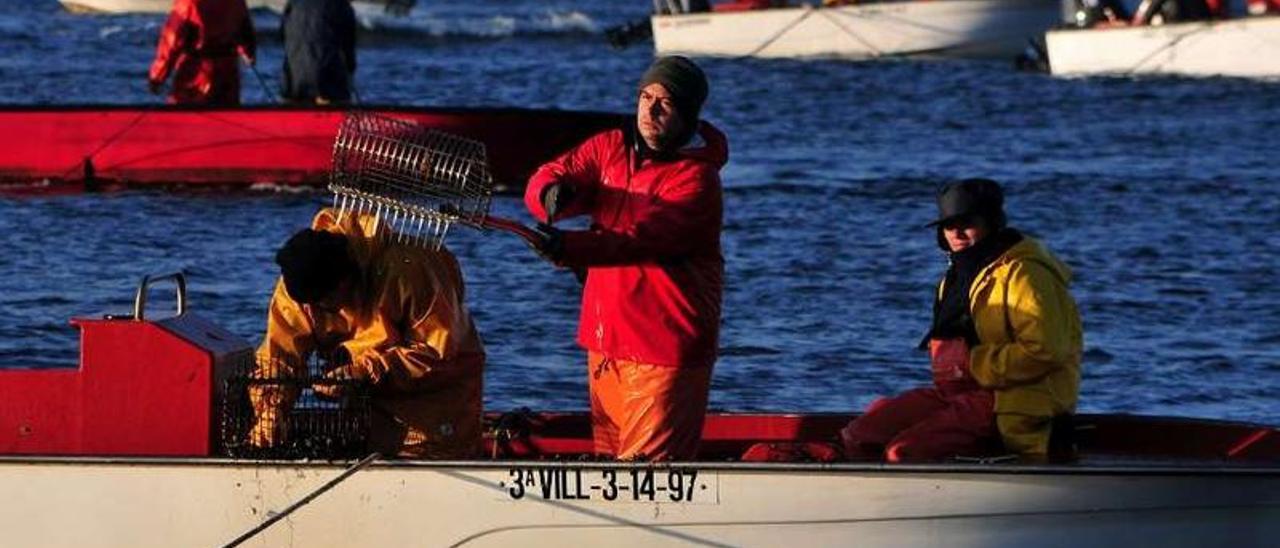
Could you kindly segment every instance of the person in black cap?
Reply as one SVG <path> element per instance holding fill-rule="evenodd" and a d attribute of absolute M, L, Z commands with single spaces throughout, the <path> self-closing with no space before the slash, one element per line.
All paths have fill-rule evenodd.
<path fill-rule="evenodd" d="M 535 250 L 556 265 L 586 271 L 577 342 L 587 350 L 595 452 L 623 459 L 684 460 L 696 458 L 708 396 L 711 372 L 717 353 L 724 266 L 720 242 L 722 219 L 722 193 L 719 172 L 729 156 L 726 137 L 699 116 L 710 87 L 702 70 L 686 57 L 673 56 L 656 59 L 639 81 L 635 121 L 624 128 L 602 132 L 558 158 L 540 167 L 529 180 L 524 201 L 532 214 L 546 224 L 577 215 L 590 216 L 590 229 L 562 231 L 543 224 L 545 239 Z"/>
<path fill-rule="evenodd" d="M 259 378 L 298 378 L 305 374 L 309 355 L 331 356 L 327 376 L 334 379 L 362 379 L 371 382 L 371 419 L 369 438 L 371 449 L 388 456 L 423 458 L 472 458 L 481 451 L 482 386 L 485 351 L 465 304 L 462 274 L 455 257 L 446 249 L 393 242 L 371 215 L 325 209 L 317 214 L 310 228 L 295 233 L 275 255 L 282 274 L 271 299 L 265 337 L 257 351 Z M 289 411 L 299 395 L 297 388 L 263 384 L 249 391 L 256 417 L 248 442 L 259 447 L 272 447 L 287 442 Z M 332 397 L 341 396 L 333 384 L 315 384 L 315 393 Z"/>
<path fill-rule="evenodd" d="M 987 179 L 967 179 L 945 185 L 937 195 L 938 218 L 929 224 L 950 263 L 937 291 L 931 328 L 920 346 L 929 349 L 934 385 L 873 402 L 864 414 L 840 432 L 847 456 L 853 459 L 883 459 L 893 462 L 932 461 L 960 455 L 981 454 L 999 446 L 1032 461 L 1047 458 L 1051 425 L 1055 417 L 1072 413 L 1077 402 L 1082 348 L 1082 328 L 1076 305 L 1068 290 L 1071 271 L 1037 241 L 1007 226 L 1001 185 Z"/>

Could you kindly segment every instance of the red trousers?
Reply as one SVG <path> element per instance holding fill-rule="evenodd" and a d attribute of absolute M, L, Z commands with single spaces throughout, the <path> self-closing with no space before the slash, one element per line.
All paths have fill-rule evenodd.
<path fill-rule="evenodd" d="M 172 90 L 168 98 L 169 104 L 192 104 L 222 106 L 235 106 L 240 104 L 240 76 L 239 59 L 233 55 L 218 57 L 197 57 L 184 55 L 178 61 L 174 70 Z"/>
<path fill-rule="evenodd" d="M 588 353 L 592 429 L 596 453 L 614 456 L 621 460 L 647 459 L 656 461 L 671 460 L 692 460 L 696 458 L 706 412 L 712 367 L 669 367 L 612 359 L 595 352 Z"/>
<path fill-rule="evenodd" d="M 885 460 L 889 462 L 915 462 L 936 461 L 959 455 L 984 453 L 999 437 L 995 422 L 994 395 L 990 390 L 974 389 L 960 391 L 942 390 L 936 387 L 925 387 L 912 390 L 891 398 L 882 398 L 872 403 L 864 414 L 853 421 L 840 432 L 848 458 L 860 460 Z"/>

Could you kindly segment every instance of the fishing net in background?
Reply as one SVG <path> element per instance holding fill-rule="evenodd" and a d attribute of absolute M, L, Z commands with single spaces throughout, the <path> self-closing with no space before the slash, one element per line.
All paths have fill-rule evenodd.
<path fill-rule="evenodd" d="M 237 366 L 224 383 L 221 437 L 224 452 L 230 457 L 261 459 L 314 459 L 337 460 L 363 457 L 369 450 L 370 402 L 369 381 L 334 378 L 325 374 L 348 362 L 343 354 L 332 356 L 313 356 L 305 366 L 291 367 L 283 361 L 258 357 Z"/>
<path fill-rule="evenodd" d="M 377 233 L 395 241 L 439 248 L 452 225 L 456 223 L 475 228 L 508 230 L 536 243 L 542 236 L 515 221 L 491 217 L 489 213 L 494 185 L 483 143 L 425 127 L 415 122 L 362 111 L 351 111 L 345 116 L 335 140 L 329 188 L 334 194 L 334 207 L 343 213 L 370 214 L 377 220 Z"/>

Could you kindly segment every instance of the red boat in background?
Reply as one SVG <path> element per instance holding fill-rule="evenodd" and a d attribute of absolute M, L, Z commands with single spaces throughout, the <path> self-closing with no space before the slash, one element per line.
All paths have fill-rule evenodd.
<path fill-rule="evenodd" d="M 151 106 L 0 106 L 0 189 L 10 192 L 59 192 L 146 187 L 248 187 L 256 185 L 319 186 L 326 184 L 332 156 L 333 141 L 346 108 L 287 107 L 191 108 Z M 614 113 L 519 109 L 464 109 L 397 107 L 363 107 L 369 111 L 393 117 L 413 120 L 432 128 L 481 141 L 486 145 L 489 163 L 499 189 L 519 189 L 537 166 L 601 129 L 618 126 L 625 117 Z"/>

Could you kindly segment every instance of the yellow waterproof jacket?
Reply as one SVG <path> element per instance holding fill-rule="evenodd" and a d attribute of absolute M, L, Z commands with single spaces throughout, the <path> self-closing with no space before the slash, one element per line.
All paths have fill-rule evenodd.
<path fill-rule="evenodd" d="M 1051 418 L 1057 415 L 1074 412 L 1078 397 L 1083 343 L 1081 320 L 1074 300 L 1068 291 L 1071 271 L 1036 240 L 1025 237 L 979 273 L 969 290 L 970 309 L 980 343 L 970 350 L 971 374 L 979 384 L 994 391 L 998 427 L 1006 448 L 1027 455 L 1043 455 L 1047 452 Z"/>
<path fill-rule="evenodd" d="M 345 235 L 361 273 L 356 300 L 334 314 L 297 303 L 288 296 L 282 280 L 278 281 L 271 301 L 266 336 L 258 352 L 264 363 L 276 363 L 299 369 L 312 351 L 330 351 L 340 344 L 350 355 L 353 366 L 373 380 L 373 421 L 371 439 L 374 449 L 389 455 L 434 458 L 469 458 L 480 453 L 484 348 L 463 301 L 464 287 L 460 267 L 451 252 L 389 242 L 386 237 L 375 237 L 373 217 L 324 209 L 315 217 L 312 228 Z"/>

